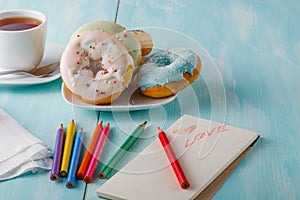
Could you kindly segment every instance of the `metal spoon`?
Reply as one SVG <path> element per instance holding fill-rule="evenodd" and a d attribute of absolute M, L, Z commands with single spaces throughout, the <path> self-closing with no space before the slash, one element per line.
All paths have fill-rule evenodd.
<path fill-rule="evenodd" d="M 38 78 L 46 77 L 49 76 L 55 72 L 59 70 L 60 62 L 54 62 L 38 68 L 32 71 L 18 70 L 13 70 L 0 72 L 0 75 L 17 74 L 27 75 L 30 76 Z"/>

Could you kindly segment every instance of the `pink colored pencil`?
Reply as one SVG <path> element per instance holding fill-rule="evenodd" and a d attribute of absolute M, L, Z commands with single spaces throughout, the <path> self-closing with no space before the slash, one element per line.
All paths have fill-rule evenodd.
<path fill-rule="evenodd" d="M 93 155 L 86 173 L 84 179 L 85 182 L 88 183 L 92 182 L 94 177 L 95 172 L 98 166 L 99 161 L 103 151 L 108 137 L 110 133 L 110 124 L 108 123 L 103 129 L 96 146 Z"/>

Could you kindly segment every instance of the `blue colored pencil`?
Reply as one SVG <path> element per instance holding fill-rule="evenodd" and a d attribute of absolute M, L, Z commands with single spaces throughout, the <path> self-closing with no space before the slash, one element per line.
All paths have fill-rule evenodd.
<path fill-rule="evenodd" d="M 76 174 L 79 162 L 80 155 L 81 151 L 82 145 L 83 129 L 81 128 L 76 135 L 76 136 L 73 149 L 72 154 L 71 160 L 70 167 L 67 179 L 66 187 L 69 188 L 74 188 L 76 180 Z"/>

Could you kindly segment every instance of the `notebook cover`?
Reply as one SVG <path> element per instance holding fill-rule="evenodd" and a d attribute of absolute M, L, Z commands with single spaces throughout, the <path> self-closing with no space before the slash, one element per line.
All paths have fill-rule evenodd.
<path fill-rule="evenodd" d="M 106 182 L 97 190 L 97 195 L 111 199 L 188 199 L 211 198 L 226 179 L 240 160 L 249 150 L 252 143 L 258 138 L 258 134 L 254 132 L 195 117 L 184 115 L 165 131 L 168 136 L 171 145 L 191 185 L 190 189 L 181 189 L 169 163 L 166 155 L 158 139 L 154 140 L 149 146 Z"/>

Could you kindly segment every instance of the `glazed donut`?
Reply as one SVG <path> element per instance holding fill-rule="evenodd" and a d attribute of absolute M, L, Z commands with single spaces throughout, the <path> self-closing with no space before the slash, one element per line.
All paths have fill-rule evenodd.
<path fill-rule="evenodd" d="M 79 97 L 85 102 L 95 104 L 108 104 L 115 100 L 128 85 L 132 78 L 134 62 L 125 46 L 115 37 L 109 33 L 98 30 L 88 30 L 76 35 L 77 36 L 71 39 L 61 57 L 61 74 L 65 87 L 74 94 Z"/>
<path fill-rule="evenodd" d="M 160 51 L 153 54 L 141 65 L 137 74 L 137 81 L 142 93 L 147 96 L 155 98 L 167 97 L 173 95 L 195 81 L 198 77 L 200 73 L 201 67 L 201 61 L 199 57 L 192 51 L 188 49 L 182 48 L 175 48 L 168 51 L 164 50 Z"/>
<path fill-rule="evenodd" d="M 144 31 L 140 30 L 129 30 L 128 32 L 133 34 L 136 37 L 140 44 L 141 45 L 142 53 L 143 56 L 147 55 L 152 51 L 153 45 L 152 39 L 150 35 Z"/>
<path fill-rule="evenodd" d="M 134 35 L 134 34 L 128 31 L 122 26 L 114 22 L 108 21 L 95 21 L 83 25 L 76 30 L 71 37 L 71 39 L 75 37 L 76 37 L 76 35 L 88 30 L 99 30 L 110 33 L 112 35 L 113 35 L 123 43 L 127 48 L 134 61 L 135 67 L 139 66 L 141 64 L 142 60 L 142 48 L 139 40 Z"/>

